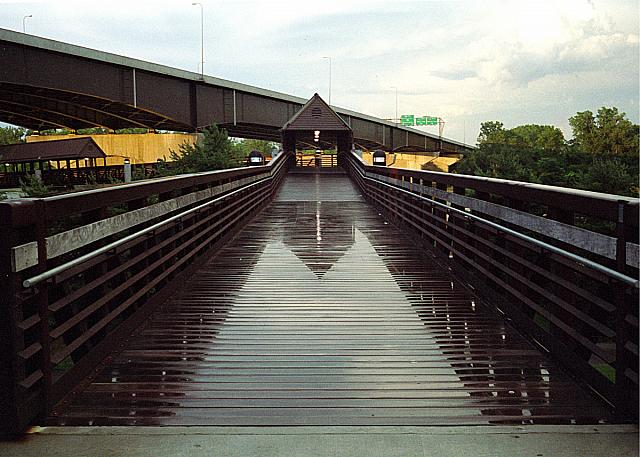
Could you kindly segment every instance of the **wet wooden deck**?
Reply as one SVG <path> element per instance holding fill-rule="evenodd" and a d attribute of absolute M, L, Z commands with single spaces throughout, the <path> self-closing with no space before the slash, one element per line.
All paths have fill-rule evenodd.
<path fill-rule="evenodd" d="M 434 263 L 419 254 L 413 244 L 366 204 L 345 175 L 289 175 L 276 201 L 190 279 L 181 292 L 134 334 L 123 350 L 107 360 L 91 381 L 59 405 L 45 423 L 52 425 L 243 425 L 247 426 L 352 425 L 586 424 L 609 421 L 605 408 L 504 322 L 501 316 L 477 302 L 471 294 Z"/>

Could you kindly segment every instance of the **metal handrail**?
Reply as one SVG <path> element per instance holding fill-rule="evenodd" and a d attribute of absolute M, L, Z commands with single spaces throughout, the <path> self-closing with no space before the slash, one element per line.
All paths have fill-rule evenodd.
<path fill-rule="evenodd" d="M 515 186 L 542 191 L 550 191 L 561 192 L 562 194 L 587 198 L 593 198 L 604 201 L 615 202 L 624 201 L 629 204 L 636 205 L 640 204 L 640 199 L 632 197 L 610 194 L 586 190 L 563 187 L 551 185 L 482 176 L 478 176 L 455 173 L 410 169 L 406 168 L 394 167 L 393 170 L 408 174 L 418 174 L 436 181 L 439 177 L 445 180 L 450 179 L 462 179 L 479 183 L 484 183 Z M 352 152 L 348 155 L 364 166 L 372 167 L 356 154 Z M 378 167 L 385 171 L 390 171 L 390 168 Z"/>
<path fill-rule="evenodd" d="M 152 225 L 132 234 L 97 249 L 91 252 L 39 274 L 24 280 L 22 284 L 24 288 L 29 288 L 41 282 L 49 279 L 73 267 L 83 263 L 97 256 L 110 251 L 120 246 L 145 234 L 153 231 L 167 224 L 222 200 L 256 185 L 272 179 L 274 174 L 278 172 L 285 162 L 285 160 L 274 166 L 270 176 L 254 182 L 221 196 Z"/>
<path fill-rule="evenodd" d="M 544 242 L 473 214 L 467 212 L 436 201 L 407 190 L 372 178 L 367 176 L 356 166 L 355 168 L 362 178 L 369 180 L 407 194 L 431 204 L 436 205 L 478 221 L 540 247 L 545 250 L 555 253 L 587 266 L 599 272 L 614 278 L 616 280 L 637 288 L 640 284 L 639 280 L 631 277 L 593 261 L 550 244 Z"/>

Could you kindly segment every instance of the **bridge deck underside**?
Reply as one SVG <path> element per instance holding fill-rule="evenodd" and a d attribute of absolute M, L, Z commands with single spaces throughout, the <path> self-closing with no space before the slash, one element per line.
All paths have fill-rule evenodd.
<path fill-rule="evenodd" d="M 175 296 L 125 343 L 123 350 L 106 360 L 94 377 L 58 406 L 45 423 L 52 425 L 398 425 L 549 424 L 596 423 L 610 420 L 607 410 L 506 323 L 501 316 L 481 304 L 446 271 L 419 253 L 414 244 L 363 201 L 345 175 L 289 175 L 277 200 L 191 278 Z"/>

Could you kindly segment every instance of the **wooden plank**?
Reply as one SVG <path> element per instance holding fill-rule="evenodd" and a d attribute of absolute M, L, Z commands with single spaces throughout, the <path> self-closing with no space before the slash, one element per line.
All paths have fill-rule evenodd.
<path fill-rule="evenodd" d="M 179 292 L 130 337 L 120 352 L 107 359 L 86 385 L 58 404 L 46 423 L 76 425 L 409 425 L 430 425 L 497 423 L 532 424 L 598 423 L 611 420 L 609 410 L 511 327 L 507 321 L 451 277 L 450 273 L 417 251 L 412 243 L 361 200 L 344 176 L 310 174 L 285 182 L 279 199 L 198 270 Z"/>

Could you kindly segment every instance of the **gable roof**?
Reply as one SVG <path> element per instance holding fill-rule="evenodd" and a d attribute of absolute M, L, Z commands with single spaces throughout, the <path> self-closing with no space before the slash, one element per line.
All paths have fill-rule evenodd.
<path fill-rule="evenodd" d="M 57 160 L 93 158 L 103 158 L 107 156 L 91 137 L 83 137 L 79 138 L 23 143 L 0 146 L 0 163 L 15 163 L 34 162 L 52 160 Z"/>
<path fill-rule="evenodd" d="M 282 128 L 283 131 L 292 130 L 302 130 L 306 131 L 313 130 L 346 131 L 351 131 L 350 126 L 321 98 L 316 92 L 307 102 Z"/>

